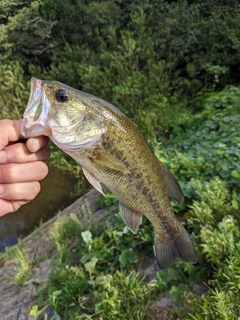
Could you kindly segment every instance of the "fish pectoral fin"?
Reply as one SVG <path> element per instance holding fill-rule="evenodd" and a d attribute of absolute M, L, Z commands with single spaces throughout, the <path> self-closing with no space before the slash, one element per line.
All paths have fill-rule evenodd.
<path fill-rule="evenodd" d="M 124 204 L 120 203 L 119 202 L 119 207 L 122 214 L 123 221 L 124 221 L 126 225 L 134 234 L 138 232 L 137 231 L 140 224 L 141 226 L 142 220 L 142 214 L 139 213 L 125 206 Z"/>
<path fill-rule="evenodd" d="M 124 165 L 122 162 L 109 154 L 101 151 L 97 151 L 92 161 L 96 162 L 106 167 L 114 170 L 119 171 L 125 174 L 130 172 Z"/>
<path fill-rule="evenodd" d="M 91 185 L 97 190 L 101 193 L 103 194 L 103 192 L 102 187 L 100 182 L 90 171 L 83 167 L 82 168 L 83 172 L 85 176 Z"/>
<path fill-rule="evenodd" d="M 182 190 L 178 182 L 171 172 L 160 162 L 161 166 L 163 169 L 164 175 L 167 183 L 168 189 L 168 196 L 177 201 L 181 204 L 183 204 L 184 200 L 184 195 Z"/>

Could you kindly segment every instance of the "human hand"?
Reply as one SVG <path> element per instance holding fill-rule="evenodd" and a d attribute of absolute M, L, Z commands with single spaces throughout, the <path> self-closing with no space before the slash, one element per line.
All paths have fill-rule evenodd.
<path fill-rule="evenodd" d="M 21 120 L 0 120 L 0 216 L 18 210 L 20 207 L 36 197 L 40 190 L 40 185 L 38 181 L 44 179 L 48 172 L 48 167 L 43 161 L 47 160 L 50 155 L 50 149 L 48 146 L 48 138 L 44 136 L 29 139 L 25 142 L 17 142 L 20 138 Z"/>

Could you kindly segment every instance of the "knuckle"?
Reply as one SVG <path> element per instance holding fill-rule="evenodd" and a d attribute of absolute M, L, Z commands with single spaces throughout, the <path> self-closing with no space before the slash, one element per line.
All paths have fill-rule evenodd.
<path fill-rule="evenodd" d="M 5 164 L 7 165 L 1 165 L 0 168 L 0 183 L 8 183 L 10 182 L 13 175 L 14 175 L 13 170 L 13 165 L 9 164 Z"/>
<path fill-rule="evenodd" d="M 22 185 L 20 184 L 12 184 L 8 186 L 8 195 L 9 199 L 15 200 L 20 199 L 22 198 L 23 194 Z"/>
<path fill-rule="evenodd" d="M 13 181 L 14 181 L 16 175 L 15 164 L 8 164 L 6 165 L 5 165 L 3 169 L 3 173 L 2 178 L 3 176 L 3 182 L 8 183 L 12 182 Z"/>
<path fill-rule="evenodd" d="M 7 158 L 7 162 L 10 163 L 23 163 L 27 161 L 28 156 L 28 152 L 26 147 L 24 143 L 20 143 L 20 142 L 13 145 L 12 145 L 5 149 L 7 154 L 6 156 Z"/>
<path fill-rule="evenodd" d="M 16 150 L 14 153 L 15 158 L 14 160 L 19 163 L 23 163 L 26 162 L 27 150 L 25 146 L 25 144 L 19 143 L 18 148 L 20 150 Z"/>
<path fill-rule="evenodd" d="M 11 120 L 6 119 L 2 119 L 0 122 L 0 129 L 3 130 L 8 130 L 8 129 L 12 122 L 11 121 Z"/>

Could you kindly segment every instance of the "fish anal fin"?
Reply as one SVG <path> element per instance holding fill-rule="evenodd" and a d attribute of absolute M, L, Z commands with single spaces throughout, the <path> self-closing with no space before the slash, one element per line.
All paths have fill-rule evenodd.
<path fill-rule="evenodd" d="M 130 172 L 124 165 L 121 161 L 109 154 L 100 150 L 99 151 L 95 151 L 95 155 L 94 156 L 91 160 L 100 164 L 101 165 L 114 170 L 119 171 L 125 174 Z"/>
<path fill-rule="evenodd" d="M 170 267 L 178 256 L 183 260 L 189 263 L 197 263 L 197 257 L 195 249 L 191 239 L 189 235 L 183 226 L 182 229 L 178 236 L 174 236 L 173 238 L 163 240 L 155 233 L 155 249 L 157 261 L 158 265 L 161 270 L 165 270 Z"/>
<path fill-rule="evenodd" d="M 101 184 L 99 180 L 87 169 L 83 167 L 82 168 L 83 172 L 85 176 L 91 185 L 97 190 L 101 193 L 103 194 L 103 192 Z"/>
<path fill-rule="evenodd" d="M 142 222 L 142 214 L 135 211 L 125 206 L 124 204 L 120 203 L 119 202 L 120 212 L 121 210 L 123 220 L 128 228 L 135 234 L 137 231 Z"/>
<path fill-rule="evenodd" d="M 168 189 L 168 196 L 177 201 L 181 204 L 183 204 L 184 200 L 184 195 L 182 190 L 178 182 L 171 172 L 160 162 L 161 166 L 163 169 L 165 178 L 167 183 Z"/>

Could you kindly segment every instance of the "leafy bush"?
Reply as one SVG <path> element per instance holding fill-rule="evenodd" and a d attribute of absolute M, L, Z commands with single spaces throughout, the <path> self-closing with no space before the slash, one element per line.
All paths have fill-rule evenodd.
<path fill-rule="evenodd" d="M 193 319 L 236 319 L 240 316 L 239 303 L 239 267 L 240 263 L 239 246 L 240 227 L 239 212 L 239 197 L 240 187 L 238 174 L 239 170 L 240 142 L 239 138 L 240 134 L 239 118 L 240 88 L 231 86 L 219 93 L 211 94 L 204 98 L 204 112 L 183 119 L 178 119 L 172 123 L 172 130 L 168 144 L 164 146 L 163 142 L 154 145 L 160 157 L 163 155 L 165 163 L 169 161 L 171 170 L 181 183 L 186 199 L 184 208 L 174 204 L 175 211 L 183 213 L 190 229 L 194 232 L 195 243 L 197 248 L 200 269 L 195 269 L 194 278 L 208 283 L 209 289 L 208 295 L 203 295 L 201 299 L 192 296 L 190 304 L 192 312 L 189 316 Z"/>
<path fill-rule="evenodd" d="M 167 156 L 170 160 L 170 167 L 180 181 L 188 182 L 192 178 L 196 178 L 203 183 L 209 181 L 216 176 L 225 181 L 226 186 L 232 190 L 235 208 L 238 207 L 236 201 L 240 200 L 237 195 L 236 191 L 239 190 L 239 174 L 240 166 L 239 162 L 240 156 L 240 118 L 239 113 L 240 93 L 240 89 L 236 87 L 228 87 L 219 94 L 213 94 L 205 100 L 205 108 L 202 113 L 190 116 L 182 121 L 182 119 L 178 119 L 173 126 L 167 150 Z M 185 182 L 185 195 L 190 199 L 193 194 L 192 188 L 187 187 Z M 166 150 L 157 152 L 166 158 Z"/>
<path fill-rule="evenodd" d="M 236 3 L 212 0 L 208 2 L 188 1 L 142 0 L 126 1 L 98 1 L 90 0 L 55 2 L 49 0 L 31 1 L 16 4 L 11 0 L 6 0 L 0 9 L 1 34 L 0 39 L 1 48 L 0 57 L 1 64 L 9 64 L 9 60 L 23 68 L 25 80 L 32 75 L 40 78 L 55 79 L 103 98 L 115 104 L 138 124 L 148 138 L 152 138 L 168 129 L 169 118 L 178 117 L 185 112 L 186 106 L 196 109 L 195 98 L 201 91 L 221 89 L 228 83 L 233 83 L 239 80 L 238 67 L 239 58 L 240 6 Z"/>
<path fill-rule="evenodd" d="M 10 63 L 6 64 L 0 64 L 0 93 L 1 97 L 0 104 L 0 119 L 6 118 L 17 119 L 21 119 L 26 106 L 29 93 L 27 82 L 24 76 L 24 72 L 22 68 L 19 63 Z"/>

